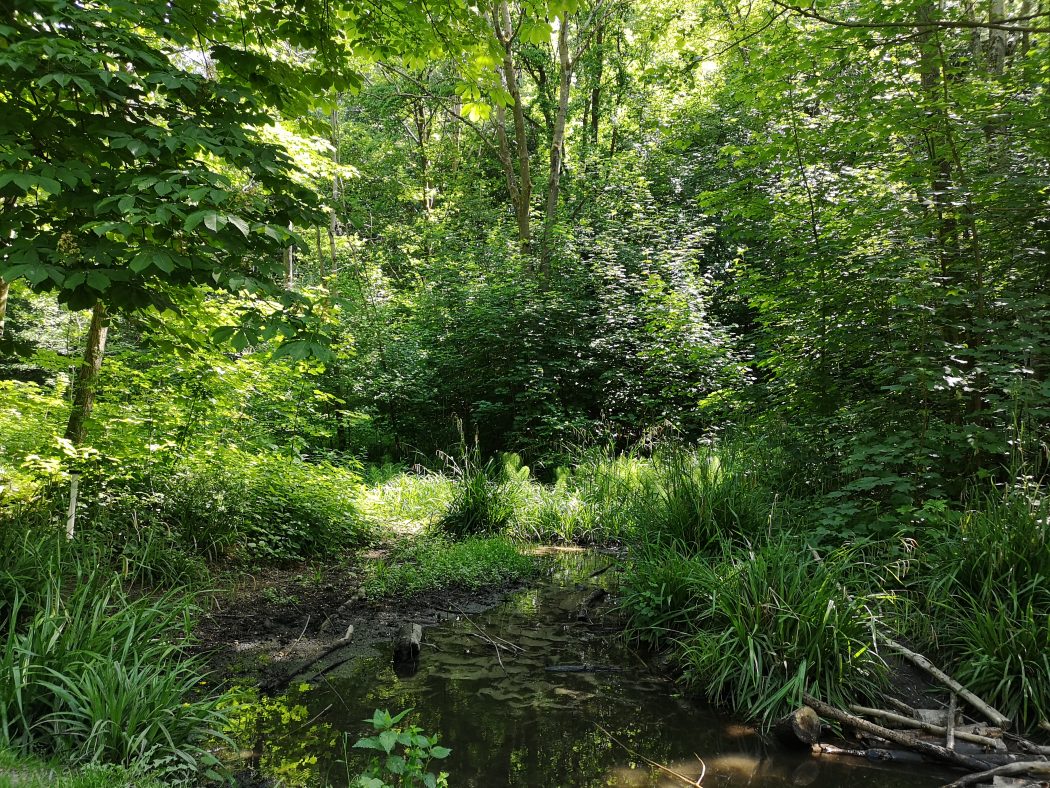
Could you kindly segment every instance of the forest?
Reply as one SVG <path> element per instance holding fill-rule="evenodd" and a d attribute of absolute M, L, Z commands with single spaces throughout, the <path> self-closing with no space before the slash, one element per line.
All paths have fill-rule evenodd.
<path fill-rule="evenodd" d="M 776 774 L 736 773 L 705 743 L 669 742 L 672 714 L 711 713 L 710 726 L 744 726 L 765 770 L 782 767 L 766 743 L 792 711 L 814 709 L 853 750 L 887 745 L 854 742 L 856 709 L 941 710 L 939 768 L 908 783 L 855 771 L 823 772 L 818 785 L 967 785 L 996 765 L 1036 786 L 1050 771 L 1050 11 L 1040 0 L 13 0 L 0 0 L 0 785 L 88 788 L 166 785 L 320 786 L 575 785 L 785 785 Z M 591 696 L 631 698 L 638 672 L 661 676 L 665 709 L 654 717 L 587 716 Z M 420 677 L 392 676 L 387 649 L 401 627 L 427 626 L 411 643 Z M 534 742 L 523 732 L 556 714 L 581 714 L 561 742 Z"/>

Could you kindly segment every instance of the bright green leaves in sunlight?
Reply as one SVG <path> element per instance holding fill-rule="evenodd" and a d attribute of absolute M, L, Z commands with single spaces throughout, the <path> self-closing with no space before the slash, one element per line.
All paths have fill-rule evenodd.
<path fill-rule="evenodd" d="M 212 78 L 203 62 L 172 52 L 189 34 L 167 21 L 161 4 L 78 4 L 54 0 L 16 9 L 12 25 L 4 29 L 0 61 L 5 109 L 0 118 L 0 196 L 4 201 L 0 233 L 9 240 L 0 263 L 0 275 L 8 280 L 24 278 L 39 290 L 53 290 L 73 308 L 85 308 L 100 298 L 120 309 L 167 303 L 170 287 L 197 285 L 263 291 L 276 287 L 281 248 L 294 240 L 288 228 L 322 221 L 314 194 L 292 182 L 293 159 L 278 145 L 262 140 L 256 128 L 268 120 L 268 105 L 255 93 L 220 75 Z"/>

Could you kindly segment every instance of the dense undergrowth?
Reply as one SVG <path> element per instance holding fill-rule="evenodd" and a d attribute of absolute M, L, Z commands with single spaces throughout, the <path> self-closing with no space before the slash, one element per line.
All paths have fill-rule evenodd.
<path fill-rule="evenodd" d="M 0 748 L 55 757 L 72 764 L 114 764 L 143 769 L 171 783 L 187 782 L 219 765 L 210 748 L 222 740 L 225 720 L 216 700 L 199 692 L 203 674 L 201 666 L 182 652 L 191 628 L 191 599 L 179 589 L 153 595 L 132 594 L 126 581 L 113 572 L 105 558 L 89 546 L 65 544 L 57 533 L 38 530 L 20 533 L 7 529 L 0 531 L 6 561 L 0 579 Z"/>

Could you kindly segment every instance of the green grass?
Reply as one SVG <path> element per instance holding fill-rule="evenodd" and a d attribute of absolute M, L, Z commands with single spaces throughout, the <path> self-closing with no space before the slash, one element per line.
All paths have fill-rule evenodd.
<path fill-rule="evenodd" d="M 886 666 L 873 647 L 874 627 L 883 602 L 879 580 L 857 549 L 845 549 L 815 561 L 803 539 L 783 533 L 754 548 L 740 547 L 722 540 L 718 554 L 690 555 L 664 543 L 654 542 L 641 548 L 625 578 L 621 604 L 628 618 L 628 632 L 641 641 L 670 650 L 688 686 L 742 715 L 768 725 L 800 703 L 804 691 L 838 704 L 875 696 L 886 681 Z"/>
<path fill-rule="evenodd" d="M 535 557 L 522 553 L 514 541 L 505 536 L 471 537 L 456 542 L 439 532 L 431 532 L 416 540 L 401 542 L 389 557 L 371 564 L 364 587 L 368 598 L 396 596 L 404 597 L 452 588 L 474 590 L 503 585 L 527 579 L 539 569 L 539 562 Z"/>
<path fill-rule="evenodd" d="M 963 512 L 945 514 L 932 533 L 917 589 L 924 604 L 931 649 L 936 649 L 949 666 L 951 674 L 1024 728 L 1050 717 L 1050 503 L 1039 489 L 1017 487 L 1000 492 L 975 496 Z"/>
<path fill-rule="evenodd" d="M 386 467 L 366 473 L 366 485 L 359 499 L 359 507 L 364 516 L 380 527 L 411 530 L 418 530 L 436 523 L 450 506 L 454 493 L 454 481 L 443 474 L 424 471 L 418 472 L 398 472 L 378 473 Z"/>
<path fill-rule="evenodd" d="M 221 740 L 225 719 L 215 698 L 199 697 L 198 686 L 203 678 L 200 666 L 184 656 L 183 647 L 189 634 L 191 606 L 188 596 L 176 589 L 158 597 L 133 596 L 90 545 L 66 545 L 54 529 L 23 534 L 0 532 L 4 555 L 11 558 L 0 579 L 0 747 L 58 757 L 71 764 L 113 764 L 146 769 L 173 784 L 194 779 L 218 764 L 209 751 L 214 740 Z"/>
<path fill-rule="evenodd" d="M 140 772 L 140 770 L 111 765 L 96 765 L 73 769 L 43 761 L 37 758 L 24 756 L 0 748 L 0 788 L 161 788 L 163 783 Z"/>

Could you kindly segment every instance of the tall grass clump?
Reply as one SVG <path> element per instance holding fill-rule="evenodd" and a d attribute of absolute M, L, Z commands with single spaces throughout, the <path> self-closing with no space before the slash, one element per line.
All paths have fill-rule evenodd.
<path fill-rule="evenodd" d="M 451 463 L 456 478 L 452 500 L 447 510 L 438 522 L 439 529 L 455 537 L 500 533 L 508 527 L 522 503 L 521 490 L 528 482 L 529 469 L 521 466 L 518 456 L 492 457 L 482 461 L 478 448 L 463 451 L 461 463 Z"/>
<path fill-rule="evenodd" d="M 635 534 L 634 503 L 647 478 L 652 472 L 651 462 L 632 453 L 617 454 L 608 450 L 592 449 L 582 455 L 575 466 L 556 468 L 554 483 L 550 485 L 533 485 L 527 489 L 523 505 L 514 520 L 515 531 L 519 536 L 535 541 L 581 544 L 607 543 L 626 540 Z"/>
<path fill-rule="evenodd" d="M 653 460 L 653 472 L 645 478 L 633 507 L 637 530 L 648 539 L 667 543 L 687 552 L 703 551 L 716 546 L 725 538 L 756 539 L 771 529 L 771 519 L 775 513 L 775 497 L 743 453 L 731 447 L 720 448 L 706 447 L 690 450 L 680 447 L 671 447 L 657 453 Z"/>
<path fill-rule="evenodd" d="M 932 535 L 920 592 L 928 607 L 934 646 L 943 653 L 957 678 L 1024 727 L 1050 717 L 1050 502 L 1040 489 L 1013 487 L 997 493 L 974 495 L 969 506 L 960 513 L 945 513 Z"/>
<path fill-rule="evenodd" d="M 768 725 L 800 703 L 805 691 L 837 704 L 875 696 L 886 680 L 886 665 L 873 647 L 879 584 L 856 550 L 841 550 L 816 561 L 801 538 L 783 533 L 752 549 L 721 541 L 717 557 L 684 554 L 667 546 L 649 546 L 630 570 L 623 599 L 630 634 L 650 644 L 669 649 L 687 684 L 736 712 Z"/>
<path fill-rule="evenodd" d="M 214 699 L 196 697 L 197 686 L 203 677 L 199 664 L 184 658 L 182 646 L 189 634 L 190 603 L 176 591 L 156 599 L 129 596 L 119 580 L 92 552 L 62 543 L 61 537 L 39 531 L 15 536 L 9 531 L 0 535 L 5 555 L 15 558 L 0 574 L 0 604 L 6 612 L 0 624 L 0 748 L 53 755 L 74 764 L 103 763 L 144 766 L 169 782 L 187 782 L 218 764 L 209 751 L 210 742 L 220 738 L 225 719 Z"/>

